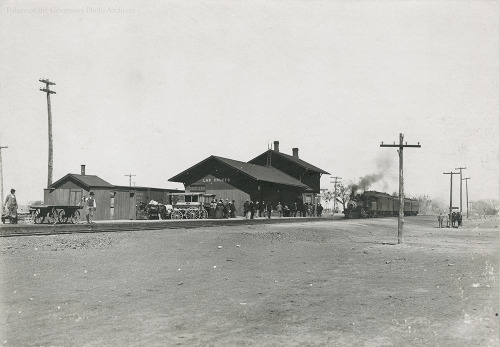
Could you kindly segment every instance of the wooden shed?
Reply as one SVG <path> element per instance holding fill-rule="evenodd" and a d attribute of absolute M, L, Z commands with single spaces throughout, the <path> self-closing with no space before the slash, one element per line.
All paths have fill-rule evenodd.
<path fill-rule="evenodd" d="M 128 220 L 137 218 L 136 213 L 137 205 L 142 202 L 147 203 L 153 200 L 164 204 L 169 203 L 168 198 L 168 194 L 174 192 L 183 192 L 175 189 L 169 189 L 141 187 L 115 186 L 97 176 L 85 174 L 83 165 L 81 174 L 68 174 L 52 184 L 50 187 L 44 190 L 44 204 L 77 206 L 85 204 L 84 199 L 88 197 L 90 192 L 94 192 L 97 207 L 95 214 L 95 220 Z"/>

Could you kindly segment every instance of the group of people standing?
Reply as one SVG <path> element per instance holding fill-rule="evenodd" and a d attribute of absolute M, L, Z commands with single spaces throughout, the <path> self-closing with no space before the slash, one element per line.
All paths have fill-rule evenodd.
<path fill-rule="evenodd" d="M 462 216 L 461 212 L 452 212 L 450 217 L 450 213 L 445 217 L 441 212 L 438 218 L 439 228 L 443 228 L 444 222 L 446 222 L 446 227 L 450 227 L 450 219 L 451 221 L 451 227 L 455 228 L 462 227 Z"/>
<path fill-rule="evenodd" d="M 248 200 L 244 204 L 244 215 L 246 219 L 253 219 L 257 217 L 271 218 L 273 211 L 277 213 L 277 218 L 286 217 L 297 217 L 297 215 L 301 217 L 312 217 L 316 216 L 321 217 L 322 215 L 323 208 L 321 204 L 316 205 L 308 203 L 302 204 L 292 203 L 290 207 L 286 204 L 282 205 L 279 201 L 274 207 L 271 201 L 255 201 L 255 202 Z"/>
<path fill-rule="evenodd" d="M 247 200 L 246 201 L 243 206 L 244 211 L 244 215 L 246 219 L 253 219 L 256 217 L 264 217 L 267 215 L 270 219 L 272 213 L 273 207 L 270 201 L 265 202 L 265 201 L 260 202 L 258 201 L 255 202 Z M 279 207 L 282 214 L 282 207 L 279 202 L 276 207 L 277 211 Z"/>
<path fill-rule="evenodd" d="M 229 201 L 229 199 L 224 200 L 222 199 L 217 200 L 213 199 L 210 204 L 209 217 L 211 219 L 221 219 L 234 218 L 236 217 L 236 213 L 235 200 Z"/>

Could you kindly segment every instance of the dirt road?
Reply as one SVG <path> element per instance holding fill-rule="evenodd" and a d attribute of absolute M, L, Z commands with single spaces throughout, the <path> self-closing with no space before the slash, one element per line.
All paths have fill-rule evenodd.
<path fill-rule="evenodd" d="M 405 218 L 404 244 L 397 246 L 397 219 L 349 220 L 321 220 L 305 223 L 235 226 L 189 229 L 136 231 L 130 232 L 0 238 L 1 276 L 0 280 L 2 316 L 0 330 L 2 346 L 242 346 L 499 346 L 498 220 L 466 221 L 463 229 L 438 229 L 436 217 L 417 216 Z"/>

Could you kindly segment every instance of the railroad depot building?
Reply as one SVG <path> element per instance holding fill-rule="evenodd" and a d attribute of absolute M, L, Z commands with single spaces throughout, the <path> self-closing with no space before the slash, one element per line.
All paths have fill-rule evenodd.
<path fill-rule="evenodd" d="M 320 179 L 323 174 L 329 173 L 299 158 L 298 148 L 294 148 L 291 155 L 286 154 L 279 151 L 279 142 L 274 140 L 274 149 L 270 149 L 256 157 L 248 162 L 239 161 L 212 155 L 184 171 L 169 179 L 170 182 L 183 182 L 186 192 L 196 192 L 215 195 L 216 199 L 224 199 L 235 200 L 237 215 L 243 216 L 243 205 L 246 200 L 253 201 L 271 201 L 273 208 L 279 202 L 290 207 L 296 201 L 299 205 L 306 203 L 318 204 L 320 197 Z"/>
<path fill-rule="evenodd" d="M 117 186 L 110 183 L 95 175 L 87 175 L 85 172 L 85 165 L 81 165 L 81 174 L 68 174 L 52 184 L 49 188 L 44 189 L 44 204 L 49 205 L 60 205 L 77 206 L 84 203 L 81 199 L 89 196 L 90 191 L 94 192 L 97 206 L 94 217 L 95 220 L 133 220 L 137 219 L 136 208 L 140 203 L 149 203 L 152 199 L 163 204 L 169 204 L 171 201 L 169 194 L 183 192 L 183 190 L 142 187 Z"/>

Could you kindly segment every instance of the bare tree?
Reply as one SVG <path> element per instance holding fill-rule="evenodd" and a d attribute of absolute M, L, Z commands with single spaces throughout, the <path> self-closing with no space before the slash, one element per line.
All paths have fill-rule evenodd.
<path fill-rule="evenodd" d="M 347 186 L 347 187 L 340 183 L 337 187 L 337 201 L 341 203 L 344 211 L 346 208 L 346 204 L 349 202 L 352 191 L 352 189 L 351 185 Z"/>
<path fill-rule="evenodd" d="M 322 199 L 327 203 L 333 200 L 335 195 L 334 191 L 326 190 L 324 190 L 322 194 Z"/>

